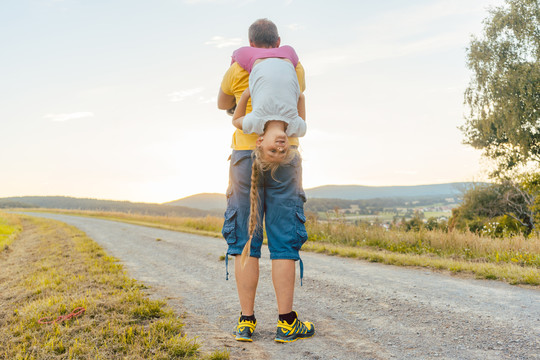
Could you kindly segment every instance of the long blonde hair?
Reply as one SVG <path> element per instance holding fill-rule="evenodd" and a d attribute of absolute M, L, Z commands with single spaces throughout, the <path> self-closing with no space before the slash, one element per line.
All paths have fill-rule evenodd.
<path fill-rule="evenodd" d="M 296 157 L 300 155 L 296 147 L 289 147 L 283 161 L 279 162 L 272 162 L 264 160 L 263 151 L 259 145 L 253 152 L 252 156 L 253 160 L 252 165 L 251 179 L 250 196 L 250 213 L 248 223 L 248 227 L 249 239 L 243 250 L 240 258 L 242 267 L 243 269 L 245 266 L 250 252 L 251 242 L 258 226 L 259 208 L 258 186 L 261 176 L 265 171 L 269 171 L 274 180 L 278 181 L 274 175 L 280 165 L 291 163 Z"/>

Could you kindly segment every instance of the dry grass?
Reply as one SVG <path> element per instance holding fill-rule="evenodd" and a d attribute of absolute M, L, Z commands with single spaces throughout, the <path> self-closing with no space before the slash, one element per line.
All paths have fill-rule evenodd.
<path fill-rule="evenodd" d="M 77 229 L 55 221 L 24 217 L 22 223 L 24 230 L 0 260 L 0 335 L 0 358 L 15 359 L 228 359 L 227 352 L 217 352 L 205 355 L 199 353 L 197 343 L 182 332 L 182 321 L 161 301 L 151 300 L 146 296 L 143 285 L 125 276 L 122 266 L 114 258 L 110 257 L 94 242 Z M 37 324 L 40 318 L 65 314 L 77 307 L 83 307 L 87 310 L 81 317 L 58 324 L 45 325 Z M 0 213 L 0 218 L 5 218 L 5 214 Z"/>
<path fill-rule="evenodd" d="M 409 254 L 426 254 L 458 260 L 468 260 L 498 263 L 512 263 L 527 266 L 540 267 L 540 238 L 527 238 L 523 236 L 517 236 L 506 238 L 493 238 L 482 236 L 469 232 L 460 232 L 456 231 L 448 233 L 443 231 L 437 230 L 430 231 L 424 230 L 418 232 L 412 231 L 408 232 L 395 230 L 388 231 L 380 227 L 373 227 L 362 225 L 358 226 L 341 222 L 327 223 L 308 221 L 307 226 L 308 232 L 312 241 L 353 246 L 359 246 L 376 248 L 398 253 Z"/>
<path fill-rule="evenodd" d="M 332 255 L 351 258 L 363 259 L 368 261 L 400 266 L 412 266 L 427 267 L 439 270 L 445 270 L 454 273 L 468 273 L 473 274 L 478 278 L 500 280 L 515 284 L 540 285 L 540 269 L 533 267 L 526 267 L 510 263 L 504 263 L 500 264 L 496 263 L 467 261 L 435 256 L 413 254 L 393 253 L 388 251 L 362 247 L 355 247 L 343 245 L 337 245 L 313 242 L 309 242 L 304 245 L 303 250 Z"/>

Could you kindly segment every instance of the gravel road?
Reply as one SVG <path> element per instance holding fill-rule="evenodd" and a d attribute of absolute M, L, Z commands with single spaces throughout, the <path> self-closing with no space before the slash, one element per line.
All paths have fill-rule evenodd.
<path fill-rule="evenodd" d="M 312 321 L 316 327 L 316 337 L 288 344 L 278 344 L 273 341 L 277 317 L 277 310 L 270 275 L 269 252 L 264 247 L 261 262 L 261 275 L 256 302 L 256 313 L 258 324 L 253 343 L 235 342 L 231 334 L 239 311 L 234 279 L 234 263 L 230 261 L 231 280 L 225 282 L 225 263 L 218 258 L 226 251 L 225 241 L 218 239 L 103 220 L 54 214 L 33 213 L 34 216 L 56 219 L 77 227 L 102 246 L 111 255 L 121 260 L 130 276 L 150 285 L 153 297 L 165 299 L 179 313 L 186 317 L 188 336 L 197 336 L 204 349 L 228 348 L 232 359 L 526 359 L 540 359 L 540 291 L 508 285 L 500 282 L 458 278 L 422 269 L 404 268 L 302 252 L 305 269 L 304 285 L 300 287 L 298 282 L 295 294 L 295 307 L 302 319 Z"/>

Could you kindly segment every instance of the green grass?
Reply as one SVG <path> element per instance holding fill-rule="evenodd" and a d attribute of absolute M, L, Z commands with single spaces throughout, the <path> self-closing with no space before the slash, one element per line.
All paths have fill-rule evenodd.
<path fill-rule="evenodd" d="M 0 358 L 11 359 L 216 359 L 228 359 L 228 353 L 221 350 L 207 355 L 200 352 L 198 343 L 182 331 L 183 323 L 163 301 L 149 299 L 144 285 L 126 276 L 122 267 L 115 258 L 108 256 L 97 244 L 76 228 L 55 221 L 26 217 L 22 217 L 23 230 L 11 247 L 11 252 L 0 259 L 1 272 L 0 277 Z M 67 314 L 77 307 L 83 307 L 87 310 L 82 316 L 59 324 L 42 325 L 38 323 L 39 319 Z M 5 219 L 5 215 L 0 213 L 0 219 Z"/>
<path fill-rule="evenodd" d="M 21 230 L 20 222 L 19 218 L 13 215 L 5 213 L 0 213 L 0 251 L 7 250 L 11 244 L 17 236 Z"/>

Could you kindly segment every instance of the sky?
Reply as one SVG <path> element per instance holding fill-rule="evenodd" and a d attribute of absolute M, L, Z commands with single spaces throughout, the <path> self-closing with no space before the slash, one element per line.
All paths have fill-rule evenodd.
<path fill-rule="evenodd" d="M 472 35 L 481 35 L 488 8 L 501 5 L 503 0 L 388 0 L 379 2 L 364 0 L 151 0 L 0 0 L 0 193 L 0 197 L 42 195 L 56 195 L 160 203 L 203 192 L 224 193 L 227 187 L 231 138 L 234 129 L 229 116 L 217 109 L 216 97 L 233 49 L 248 45 L 247 29 L 254 20 L 267 17 L 278 26 L 282 44 L 294 46 L 306 71 L 307 135 L 300 140 L 303 159 L 303 186 L 307 188 L 329 184 L 388 185 L 412 185 L 485 180 L 484 167 L 480 152 L 462 143 L 464 134 L 457 128 L 465 123 L 464 92 L 473 74 L 466 68 L 466 50 Z"/>

